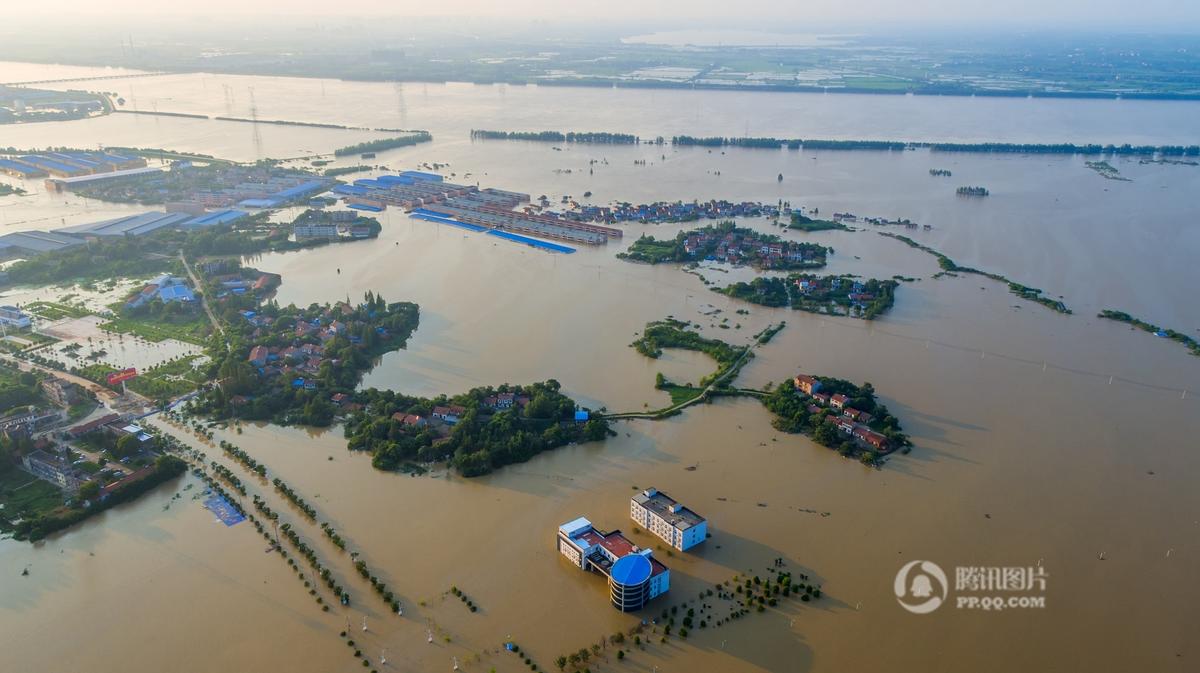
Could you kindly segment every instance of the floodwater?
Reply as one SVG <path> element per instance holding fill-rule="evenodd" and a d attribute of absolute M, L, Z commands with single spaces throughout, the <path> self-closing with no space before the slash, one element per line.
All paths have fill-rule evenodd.
<path fill-rule="evenodd" d="M 627 264 L 612 256 L 642 233 L 672 236 L 684 225 L 628 226 L 622 243 L 555 256 L 385 211 L 380 239 L 254 259 L 256 267 L 284 274 L 280 302 L 334 301 L 372 291 L 422 304 L 422 323 L 406 350 L 385 355 L 363 384 L 429 395 L 481 385 L 555 378 L 584 403 L 617 411 L 664 405 L 653 376 L 695 381 L 707 371 L 703 357 L 674 353 L 655 363 L 627 346 L 647 321 L 671 315 L 703 324 L 706 332 L 740 344 L 771 321 L 789 323 L 740 374 L 739 385 L 762 386 L 803 370 L 871 383 L 912 436 L 916 448 L 874 471 L 770 426 L 768 414 L 753 400 L 724 400 L 664 421 L 617 423 L 618 436 L 603 443 L 568 447 L 470 482 L 441 471 L 421 477 L 381 473 L 345 450 L 341 432 L 245 426 L 242 434 L 217 430 L 305 496 L 405 603 L 404 617 L 389 616 L 339 552 L 265 485 L 243 479 L 302 531 L 355 597 L 351 610 L 322 613 L 248 523 L 225 529 L 187 493 L 164 511 L 163 506 L 190 478 L 36 546 L 0 542 L 0 670 L 76 671 L 82 660 L 57 645 L 65 632 L 95 670 L 364 670 L 337 638 L 348 617 L 362 652 L 396 670 L 449 670 L 455 656 L 466 671 L 529 670 L 498 647 L 510 636 L 545 670 L 555 659 L 739 573 L 763 573 L 776 557 L 821 583 L 827 597 L 703 630 L 590 666 L 595 671 L 1195 670 L 1200 559 L 1197 433 L 1200 362 L 1176 344 L 1093 317 L 1100 308 L 1120 308 L 1192 334 L 1198 326 L 1195 207 L 1200 168 L 1115 162 L 1131 182 L 1106 181 L 1072 157 L 1020 157 L 595 147 L 468 141 L 470 127 L 741 134 L 743 116 L 754 120 L 751 134 L 876 137 L 1061 141 L 1195 142 L 1200 106 L 1185 103 L 875 98 L 345 83 L 332 81 L 173 75 L 131 80 L 141 101 L 174 99 L 173 112 L 235 113 L 249 78 L 261 117 L 431 129 L 435 143 L 380 154 L 377 161 L 394 169 L 447 161 L 456 179 L 557 197 L 592 190 L 595 202 L 685 198 L 786 199 L 822 210 L 913 219 L 934 229 L 905 233 L 968 265 L 995 271 L 1063 298 L 1077 312 L 1067 317 L 1015 298 L 1001 285 L 976 276 L 934 279 L 935 260 L 871 230 L 808 235 L 837 249 L 829 270 L 877 277 L 906 276 L 894 311 L 872 324 L 762 308 L 727 299 L 678 269 Z M 554 527 L 579 515 L 654 546 L 627 518 L 629 495 L 655 485 L 708 517 L 713 537 L 694 552 L 661 558 L 672 568 L 672 591 L 644 614 L 628 617 L 609 608 L 602 579 L 576 571 L 554 552 Z M 943 566 L 1043 566 L 1048 574 L 1045 608 L 987 612 L 944 606 L 930 616 L 905 613 L 891 592 L 896 570 L 915 558 Z M 174 119 L 130 116 L 92 141 L 206 151 L 201 136 L 173 133 Z M 43 145 L 91 121 L 0 130 L 0 145 Z M 343 143 L 294 126 L 277 129 L 289 147 L 328 151 Z M 222 139 L 240 159 L 257 156 L 250 128 Z M 952 194 L 958 184 L 984 184 L 993 196 L 967 201 Z M 37 193 L 29 198 L 50 215 L 76 207 Z M 162 136 L 132 143 L 145 119 L 161 122 Z M 478 614 L 443 596 L 453 584 L 472 597 Z M 904 104 L 923 108 L 921 119 L 891 117 Z M 702 273 L 720 285 L 743 271 Z M 927 176 L 934 167 L 954 170 L 950 179 Z"/>

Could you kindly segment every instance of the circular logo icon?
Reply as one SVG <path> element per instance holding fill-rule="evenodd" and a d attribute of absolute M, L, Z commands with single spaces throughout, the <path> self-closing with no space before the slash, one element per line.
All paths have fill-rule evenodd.
<path fill-rule="evenodd" d="M 948 586 L 946 575 L 938 565 L 929 561 L 914 560 L 907 563 L 898 571 L 894 583 L 894 592 L 901 607 L 914 614 L 928 614 L 939 608 L 947 596 Z"/>

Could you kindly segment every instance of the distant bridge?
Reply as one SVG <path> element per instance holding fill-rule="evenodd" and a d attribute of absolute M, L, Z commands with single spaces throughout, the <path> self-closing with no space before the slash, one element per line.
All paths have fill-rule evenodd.
<path fill-rule="evenodd" d="M 165 75 L 170 73 L 163 71 L 158 72 L 151 72 L 132 74 L 82 77 L 15 82 L 8 82 L 0 83 L 0 85 L 17 87 L 22 86 L 65 83 L 102 80 L 125 79 Z"/>

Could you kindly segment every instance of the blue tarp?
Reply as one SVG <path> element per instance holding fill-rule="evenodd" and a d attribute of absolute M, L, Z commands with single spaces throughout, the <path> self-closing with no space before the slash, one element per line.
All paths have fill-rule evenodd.
<path fill-rule="evenodd" d="M 489 230 L 488 234 L 511 241 L 566 254 L 574 253 L 576 250 L 570 247 L 503 231 L 499 230 Z"/>
<path fill-rule="evenodd" d="M 214 513 L 219 520 L 227 526 L 232 526 L 245 520 L 245 517 L 236 510 L 225 498 L 217 494 L 215 494 L 204 501 L 204 507 Z"/>

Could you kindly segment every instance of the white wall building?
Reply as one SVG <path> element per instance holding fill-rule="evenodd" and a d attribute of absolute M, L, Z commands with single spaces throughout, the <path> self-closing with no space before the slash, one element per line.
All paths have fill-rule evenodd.
<path fill-rule="evenodd" d="M 652 550 L 639 548 L 621 534 L 619 530 L 605 533 L 596 529 L 586 518 L 580 517 L 560 526 L 557 535 L 557 547 L 560 553 L 581 569 L 597 572 L 609 578 L 610 600 L 614 607 L 624 612 L 640 610 L 651 600 L 669 590 L 670 582 L 669 568 L 652 557 Z"/>
<path fill-rule="evenodd" d="M 704 541 L 707 536 L 707 520 L 685 507 L 665 494 L 650 487 L 631 498 L 631 518 L 650 532 L 656 535 L 677 549 L 684 551 Z"/>

